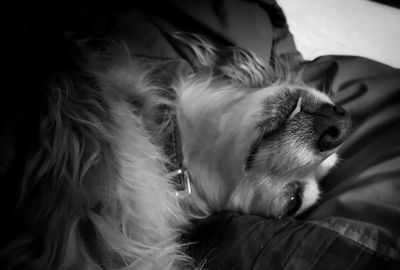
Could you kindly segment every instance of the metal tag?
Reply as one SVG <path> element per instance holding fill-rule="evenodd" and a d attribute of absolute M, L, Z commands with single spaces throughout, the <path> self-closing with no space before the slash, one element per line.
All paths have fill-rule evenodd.
<path fill-rule="evenodd" d="M 176 196 L 182 198 L 184 198 L 190 196 L 192 192 L 191 187 L 191 176 L 188 170 L 184 168 L 182 168 L 173 172 L 175 180 L 176 190 Z"/>

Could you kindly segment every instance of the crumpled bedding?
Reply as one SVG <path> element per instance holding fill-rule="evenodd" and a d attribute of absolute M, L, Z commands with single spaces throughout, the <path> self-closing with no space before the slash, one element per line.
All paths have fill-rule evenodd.
<path fill-rule="evenodd" d="M 191 64 L 192 54 L 171 38 L 172 32 L 187 31 L 201 34 L 219 45 L 243 47 L 253 52 L 266 63 L 272 66 L 288 64 L 302 72 L 304 80 L 319 89 L 329 92 L 335 101 L 343 106 L 350 112 L 353 122 L 353 133 L 340 150 L 341 162 L 322 182 L 323 195 L 318 205 L 297 219 L 279 219 L 229 212 L 216 213 L 209 218 L 193 221 L 194 227 L 184 238 L 192 243 L 186 249 L 205 269 L 400 269 L 400 70 L 363 58 L 345 56 L 325 56 L 306 63 L 296 49 L 282 11 L 274 0 L 247 1 L 243 0 L 209 1 L 148 0 L 135 1 L 124 7 L 106 9 L 102 3 L 101 16 L 90 14 L 93 21 L 83 26 L 70 26 L 78 36 L 110 36 L 127 41 L 139 55 L 165 59 L 174 59 Z M 77 15 L 72 14 L 67 16 L 78 20 Z"/>
<path fill-rule="evenodd" d="M 318 206 L 304 217 L 314 223 L 335 231 L 369 248 L 399 261 L 400 257 L 400 123 L 400 71 L 373 61 L 356 57 L 327 56 L 316 60 L 309 64 L 305 75 L 311 80 L 317 77 L 325 79 L 314 81 L 319 86 L 324 83 L 332 92 L 333 99 L 347 109 L 352 116 L 354 126 L 352 135 L 342 147 L 340 153 L 343 160 L 339 166 L 327 176 L 322 183 L 325 193 Z"/>
<path fill-rule="evenodd" d="M 264 217 L 252 215 L 243 215 L 232 212 L 222 212 L 203 220 L 197 221 L 188 241 L 194 241 L 194 245 L 189 247 L 190 254 L 194 256 L 200 265 L 204 265 L 205 269 L 331 269 L 399 269 L 399 262 L 356 242 L 352 239 L 325 227 L 304 220 L 286 219 L 269 219 Z M 388 239 L 379 239 L 383 242 Z M 349 219 L 348 224 L 353 223 Z M 362 231 L 363 227 L 358 229 Z"/>

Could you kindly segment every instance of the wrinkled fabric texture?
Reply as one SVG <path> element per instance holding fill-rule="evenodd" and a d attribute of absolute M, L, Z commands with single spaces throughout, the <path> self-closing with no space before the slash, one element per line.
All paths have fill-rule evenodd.
<path fill-rule="evenodd" d="M 243 215 L 231 212 L 223 212 L 196 223 L 190 240 L 196 240 L 196 245 L 190 247 L 191 252 L 206 269 L 333 269 L 399 269 L 399 262 L 379 253 L 336 232 L 318 225 L 300 220 L 290 219 L 284 219 L 280 220 L 251 215 Z M 353 223 L 349 220 L 349 224 Z"/>
<path fill-rule="evenodd" d="M 371 249 L 400 261 L 400 120 L 400 71 L 370 60 L 354 57 L 327 56 L 316 60 L 309 64 L 305 73 L 305 77 L 315 81 L 316 86 L 321 88 L 324 84 L 331 92 L 334 100 L 345 107 L 351 114 L 354 126 L 352 134 L 340 150 L 340 155 L 343 159 L 340 165 L 327 176 L 322 183 L 325 194 L 317 207 L 304 216 L 313 223 L 333 230 Z"/>
<path fill-rule="evenodd" d="M 363 58 L 345 56 L 325 56 L 310 62 L 304 61 L 296 49 L 281 8 L 272 0 L 249 1 L 233 0 L 219 1 L 169 0 L 161 1 L 149 0 L 145 1 L 119 1 L 110 8 L 103 3 L 95 5 L 95 9 L 84 5 L 83 12 L 66 16 L 81 21 L 81 26 L 60 24 L 58 28 L 65 30 L 71 28 L 77 37 L 100 37 L 111 36 L 129 43 L 137 55 L 161 59 L 173 59 L 190 64 L 193 58 L 191 52 L 170 36 L 175 32 L 194 32 L 202 35 L 219 46 L 240 46 L 253 52 L 267 65 L 278 68 L 287 64 L 302 72 L 303 80 L 323 91 L 330 93 L 334 101 L 343 106 L 350 112 L 353 122 L 353 133 L 340 150 L 341 162 L 322 182 L 323 195 L 318 205 L 297 219 L 276 219 L 230 212 L 217 213 L 206 219 L 194 221 L 194 226 L 184 238 L 192 243 L 186 249 L 205 269 L 400 269 L 400 71 L 385 65 Z M 29 70 L 40 57 L 27 62 Z M 4 44 L 10 31 L 3 31 Z M 2 197 L 2 205 L 9 203 L 6 197 Z M 57 12 L 53 12 L 53 19 L 57 21 Z M 16 95 L 16 100 L 20 103 L 20 95 Z M 25 103 L 33 106 L 29 100 Z M 4 127 L 11 121 L 5 121 Z"/>

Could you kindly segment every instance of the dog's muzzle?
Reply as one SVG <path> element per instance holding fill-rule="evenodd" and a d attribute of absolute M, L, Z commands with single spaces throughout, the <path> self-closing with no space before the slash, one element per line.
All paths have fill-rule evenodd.
<path fill-rule="evenodd" d="M 317 148 L 322 152 L 331 150 L 341 145 L 348 136 L 349 136 L 351 128 L 351 119 L 349 113 L 342 107 L 326 103 L 321 106 L 313 113 L 314 123 L 314 129 L 318 137 L 317 142 Z"/>

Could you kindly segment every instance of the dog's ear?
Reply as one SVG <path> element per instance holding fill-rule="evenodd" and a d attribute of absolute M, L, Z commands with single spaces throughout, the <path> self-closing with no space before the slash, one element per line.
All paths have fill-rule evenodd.
<path fill-rule="evenodd" d="M 244 85 L 251 88 L 259 88 L 264 87 L 270 83 L 273 79 L 273 73 L 269 71 L 258 57 L 252 53 L 244 49 L 236 47 L 225 49 L 221 51 L 219 59 L 218 64 L 216 68 L 223 76 L 233 81 Z"/>
<path fill-rule="evenodd" d="M 209 41 L 202 37 L 196 34 L 184 33 L 175 33 L 173 37 L 185 44 L 192 52 L 194 56 L 191 60 L 189 56 L 188 58 L 195 71 L 207 71 L 212 73 L 217 78 L 223 78 L 233 82 L 238 83 L 250 88 L 257 88 L 264 87 L 274 80 L 274 73 L 266 67 L 258 57 L 252 53 L 244 49 L 236 47 L 230 47 L 218 48 Z"/>
<path fill-rule="evenodd" d="M 213 44 L 196 34 L 186 33 L 182 32 L 178 32 L 171 35 L 176 39 L 184 44 L 189 47 L 194 56 L 191 60 L 189 56 L 189 60 L 195 70 L 201 70 L 213 67 L 216 63 L 217 59 L 217 48 Z"/>

